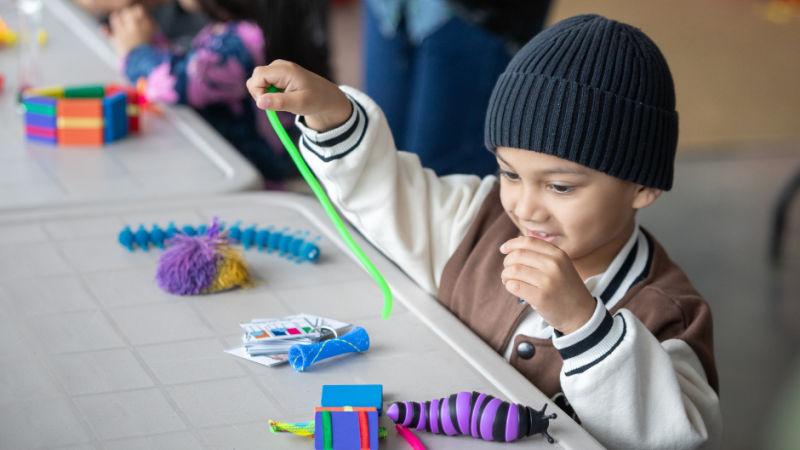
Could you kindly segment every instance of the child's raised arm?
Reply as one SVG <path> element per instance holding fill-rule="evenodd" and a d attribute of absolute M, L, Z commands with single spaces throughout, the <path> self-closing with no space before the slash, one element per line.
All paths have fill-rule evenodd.
<path fill-rule="evenodd" d="M 370 98 L 355 89 L 337 86 L 291 63 L 277 61 L 266 67 L 257 68 L 247 84 L 251 94 L 263 109 L 288 111 L 298 115 L 297 124 L 304 134 L 298 147 L 305 160 L 326 190 L 331 201 L 350 222 L 385 255 L 393 261 L 426 291 L 436 296 L 444 267 L 464 237 L 496 181 L 494 175 L 482 179 L 472 175 L 453 175 L 439 178 L 432 170 L 423 168 L 416 154 L 397 151 L 392 135 L 382 111 Z M 263 94 L 269 84 L 286 90 L 282 93 Z"/>
<path fill-rule="evenodd" d="M 346 95 L 335 85 L 324 78 L 288 61 L 276 60 L 267 66 L 257 67 L 247 83 L 248 90 L 256 101 L 259 108 L 266 110 L 286 111 L 305 118 L 306 126 L 318 132 L 325 132 L 342 125 L 351 114 L 351 105 Z M 277 93 L 265 93 L 270 84 L 285 91 Z"/>

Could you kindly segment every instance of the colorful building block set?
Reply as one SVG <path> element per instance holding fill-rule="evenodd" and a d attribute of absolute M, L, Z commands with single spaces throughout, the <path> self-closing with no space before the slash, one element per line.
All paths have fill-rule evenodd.
<path fill-rule="evenodd" d="M 290 433 L 314 439 L 314 450 L 378 450 L 378 439 L 384 439 L 387 434 L 384 429 L 378 427 L 378 417 L 382 407 L 382 385 L 325 385 L 323 389 L 322 407 L 314 407 L 314 421 L 301 423 L 285 423 L 269 421 L 272 433 Z M 369 406 L 353 406 L 357 404 Z"/>
<path fill-rule="evenodd" d="M 139 131 L 140 108 L 144 99 L 134 87 L 110 84 L 67 87 L 53 87 L 29 89 L 23 92 L 23 103 L 25 107 L 25 130 L 28 140 L 51 145 L 68 146 L 98 146 L 118 140 L 128 135 Z"/>

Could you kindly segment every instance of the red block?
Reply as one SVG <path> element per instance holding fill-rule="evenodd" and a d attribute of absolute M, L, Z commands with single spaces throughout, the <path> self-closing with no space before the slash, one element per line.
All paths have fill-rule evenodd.
<path fill-rule="evenodd" d="M 129 116 L 128 121 L 128 127 L 129 133 L 138 133 L 139 131 L 139 117 L 137 116 Z"/>
<path fill-rule="evenodd" d="M 26 125 L 26 133 L 28 136 L 32 136 L 46 138 L 57 138 L 57 130 L 54 128 L 49 128 L 31 125 Z"/>

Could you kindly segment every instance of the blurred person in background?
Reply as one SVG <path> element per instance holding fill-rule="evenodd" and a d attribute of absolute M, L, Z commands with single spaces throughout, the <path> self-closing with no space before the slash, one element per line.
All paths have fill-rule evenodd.
<path fill-rule="evenodd" d="M 328 0 L 179 0 L 183 11 L 206 14 L 212 20 L 194 37 L 187 51 L 155 42 L 156 25 L 143 6 L 138 4 L 112 13 L 109 18 L 109 37 L 116 52 L 122 59 L 122 71 L 132 83 L 143 77 L 147 80 L 146 94 L 149 100 L 190 105 L 258 169 L 271 187 L 280 188 L 277 184 L 295 173 L 295 167 L 270 125 L 265 114 L 257 110 L 244 84 L 256 67 L 280 59 L 292 60 L 326 78 L 330 78 L 328 31 Z M 291 134 L 295 132 L 293 115 L 285 114 L 280 118 Z"/>
<path fill-rule="evenodd" d="M 108 16 L 113 12 L 138 4 L 144 6 L 157 25 L 159 30 L 171 44 L 185 49 L 189 48 L 194 37 L 210 20 L 205 14 L 185 11 L 178 0 L 74 0 L 76 4 L 98 17 L 104 24 L 108 25 Z"/>
<path fill-rule="evenodd" d="M 424 166 L 432 169 L 440 176 L 457 173 L 466 173 L 484 176 L 495 172 L 497 168 L 495 157 L 485 149 L 483 136 L 486 109 L 494 84 L 518 49 L 542 29 L 551 0 L 364 0 L 363 31 L 364 90 L 384 111 L 398 148 L 416 153 Z"/>

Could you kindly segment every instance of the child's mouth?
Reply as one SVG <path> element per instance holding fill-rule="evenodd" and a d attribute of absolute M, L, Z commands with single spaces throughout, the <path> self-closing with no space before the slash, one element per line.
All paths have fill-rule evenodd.
<path fill-rule="evenodd" d="M 552 243 L 560 236 L 556 234 L 551 234 L 539 231 L 534 231 L 526 229 L 527 235 Z"/>

